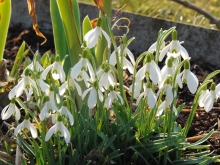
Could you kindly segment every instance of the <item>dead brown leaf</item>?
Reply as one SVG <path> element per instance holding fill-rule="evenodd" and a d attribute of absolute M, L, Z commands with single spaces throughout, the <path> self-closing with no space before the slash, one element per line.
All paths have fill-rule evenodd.
<path fill-rule="evenodd" d="M 44 38 L 44 41 L 40 44 L 42 45 L 47 41 L 46 37 L 41 33 L 38 27 L 37 18 L 35 10 L 35 0 L 27 0 L 28 8 L 30 17 L 31 16 L 33 20 L 33 27 L 37 35 L 38 36 Z"/>

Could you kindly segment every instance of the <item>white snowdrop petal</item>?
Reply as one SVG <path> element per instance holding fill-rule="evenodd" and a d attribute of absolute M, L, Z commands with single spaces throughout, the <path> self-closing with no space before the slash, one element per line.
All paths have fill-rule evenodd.
<path fill-rule="evenodd" d="M 185 59 L 189 58 L 188 52 L 187 51 L 184 47 L 180 45 L 180 52 L 183 59 Z"/>
<path fill-rule="evenodd" d="M 166 91 L 166 98 L 169 104 L 171 104 L 173 101 L 173 96 L 172 89 L 171 85 L 167 84 Z"/>
<path fill-rule="evenodd" d="M 148 51 L 155 51 L 156 49 L 156 42 L 154 43 L 149 47 Z"/>
<path fill-rule="evenodd" d="M 120 103 L 123 104 L 124 104 L 124 102 L 122 96 L 116 92 L 115 93 L 120 100 Z"/>
<path fill-rule="evenodd" d="M 194 73 L 193 73 L 189 70 L 187 70 L 187 85 L 191 93 L 194 94 L 197 90 L 198 85 L 199 83 L 197 78 Z"/>
<path fill-rule="evenodd" d="M 41 74 L 42 79 L 45 80 L 48 73 L 52 68 L 54 66 L 52 64 L 48 66 Z"/>
<path fill-rule="evenodd" d="M 65 73 L 62 67 L 59 65 L 58 68 L 59 69 L 59 73 L 60 81 L 63 83 L 65 81 L 66 77 Z"/>
<path fill-rule="evenodd" d="M 116 58 L 116 54 L 114 50 L 110 56 L 109 60 L 109 64 L 113 65 L 114 66 L 115 66 L 117 62 Z"/>
<path fill-rule="evenodd" d="M 102 93 L 99 89 L 98 92 L 99 100 L 102 102 L 104 98 Z"/>
<path fill-rule="evenodd" d="M 171 43 L 169 44 L 165 47 L 163 48 L 159 56 L 159 61 L 162 61 L 164 57 L 169 50 L 170 49 Z"/>
<path fill-rule="evenodd" d="M 74 80 L 73 81 L 73 82 L 75 86 L 79 96 L 83 95 L 82 94 L 82 92 L 81 88 L 78 83 Z"/>
<path fill-rule="evenodd" d="M 62 129 L 65 142 L 68 143 L 70 142 L 70 134 L 68 130 L 63 124 L 62 122 Z"/>
<path fill-rule="evenodd" d="M 38 134 L 36 128 L 31 124 L 29 120 L 26 120 L 30 123 L 28 123 L 31 134 L 33 138 L 37 138 Z"/>
<path fill-rule="evenodd" d="M 90 92 L 90 94 L 88 100 L 88 106 L 90 109 L 94 108 L 97 102 L 97 94 L 95 89 L 93 87 Z"/>
<path fill-rule="evenodd" d="M 211 94 L 210 92 L 210 95 L 206 97 L 206 99 L 204 101 L 204 108 L 206 112 L 209 112 L 212 108 L 214 103 L 214 99 Z"/>
<path fill-rule="evenodd" d="M 68 86 L 68 82 L 67 81 L 63 83 L 59 88 L 59 94 L 62 96 L 65 92 Z"/>
<path fill-rule="evenodd" d="M 157 111 L 156 116 L 160 116 L 163 112 L 166 107 L 165 106 L 166 104 L 164 100 L 159 106 Z"/>
<path fill-rule="evenodd" d="M 126 51 L 133 65 L 135 64 L 135 59 L 133 54 L 126 46 Z"/>
<path fill-rule="evenodd" d="M 109 35 L 102 29 L 101 28 L 102 33 L 107 41 L 108 48 L 110 48 L 111 44 Z"/>
<path fill-rule="evenodd" d="M 89 88 L 85 90 L 82 95 L 82 99 L 83 101 L 85 97 L 92 88 Z"/>
<path fill-rule="evenodd" d="M 2 110 L 1 115 L 2 120 L 6 120 L 12 115 L 14 111 L 12 107 L 12 103 L 11 103 L 8 105 Z"/>
<path fill-rule="evenodd" d="M 125 64 L 124 67 L 128 69 L 131 74 L 135 73 L 134 72 L 134 68 L 130 61 L 128 61 L 124 56 L 123 60 Z"/>
<path fill-rule="evenodd" d="M 70 72 L 71 76 L 71 78 L 74 79 L 76 79 L 80 72 L 81 72 L 82 64 L 82 58 L 81 58 L 78 63 L 75 64 L 71 70 L 71 74 Z"/>
<path fill-rule="evenodd" d="M 181 77 L 183 73 L 182 71 L 181 73 L 177 75 L 176 80 L 176 82 L 181 89 L 183 87 L 183 83 L 182 82 Z M 176 84 L 175 83 L 175 85 L 176 85 Z"/>
<path fill-rule="evenodd" d="M 55 133 L 56 129 L 58 123 L 57 123 L 51 127 L 46 134 L 45 139 L 45 141 L 48 141 L 54 133 Z"/>
<path fill-rule="evenodd" d="M 146 92 L 142 92 L 139 96 L 136 102 L 136 104 L 137 106 L 143 97 L 145 93 Z"/>
<path fill-rule="evenodd" d="M 16 86 L 16 92 L 15 90 L 16 96 L 16 97 L 20 97 L 22 94 L 24 87 L 24 79 L 22 79 Z"/>
<path fill-rule="evenodd" d="M 107 110 L 108 109 L 110 109 L 112 105 L 113 99 L 114 99 L 111 94 L 111 92 L 110 92 L 105 102 Z"/>
<path fill-rule="evenodd" d="M 16 107 L 18 106 L 14 105 L 15 113 L 15 118 L 17 121 L 20 120 L 21 115 L 20 110 Z"/>
<path fill-rule="evenodd" d="M 17 135 L 24 126 L 24 121 L 18 125 L 15 129 L 14 131 L 15 137 Z"/>
<path fill-rule="evenodd" d="M 87 46 L 88 48 L 92 48 L 97 44 L 99 35 L 98 28 L 99 27 L 95 27 L 95 28 L 91 30 L 86 34 L 84 38 L 86 41 Z"/>
<path fill-rule="evenodd" d="M 148 100 L 148 104 L 150 108 L 154 108 L 154 107 L 156 103 L 156 97 L 152 90 L 150 88 L 148 92 L 148 98 L 147 96 Z"/>

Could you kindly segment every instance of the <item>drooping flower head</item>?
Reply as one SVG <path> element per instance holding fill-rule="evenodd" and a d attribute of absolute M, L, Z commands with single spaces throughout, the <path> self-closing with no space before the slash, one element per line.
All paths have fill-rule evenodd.
<path fill-rule="evenodd" d="M 11 99 L 15 97 L 19 97 L 21 96 L 23 92 L 25 92 L 27 99 L 28 102 L 31 98 L 31 94 L 32 96 L 34 89 L 39 95 L 38 90 L 36 83 L 36 82 L 29 77 L 29 69 L 25 69 L 25 71 L 24 75 L 17 85 L 13 87 L 11 91 L 10 91 L 8 96 L 10 100 Z"/>
<path fill-rule="evenodd" d="M 142 92 L 139 96 L 137 100 L 136 105 L 138 105 L 140 101 L 143 97 L 145 98 L 147 103 L 150 108 L 154 108 L 154 107 L 156 103 L 157 99 L 154 92 L 152 90 L 150 82 L 147 82 L 147 87 L 143 88 L 145 89 L 144 92 Z"/>
<path fill-rule="evenodd" d="M 1 115 L 2 120 L 6 120 L 12 116 L 13 115 L 14 115 L 16 120 L 18 121 L 19 120 L 21 116 L 20 111 L 18 108 L 15 103 L 15 98 L 12 98 L 10 104 L 8 105 L 2 110 Z"/>
<path fill-rule="evenodd" d="M 177 82 L 180 88 L 182 88 L 182 82 L 186 83 L 189 90 L 193 95 L 196 91 L 199 84 L 198 78 L 197 78 L 195 74 L 190 71 L 190 64 L 188 60 L 186 60 L 184 64 L 184 70 L 178 75 L 177 76 Z M 182 80 L 181 78 L 182 76 Z"/>
<path fill-rule="evenodd" d="M 205 93 L 200 99 L 200 106 L 204 106 L 205 111 L 208 112 L 212 109 L 214 102 L 218 101 L 217 100 L 220 96 L 220 85 L 219 83 L 216 87 L 216 85 L 214 82 L 211 84 L 210 91 Z"/>
<path fill-rule="evenodd" d="M 107 45 L 109 49 L 111 45 L 111 44 L 109 35 L 101 28 L 101 18 L 99 18 L 97 22 L 97 23 L 96 27 L 85 34 L 84 39 L 86 42 L 88 48 L 92 48 L 97 45 L 98 41 L 98 40 L 102 38 L 102 34 L 103 34 L 107 42 Z"/>
<path fill-rule="evenodd" d="M 65 126 L 62 121 L 63 120 L 61 114 L 60 116 L 59 114 L 57 123 L 50 128 L 47 133 L 45 137 L 45 141 L 47 141 L 51 138 L 53 134 L 56 134 L 60 136 L 60 137 L 64 137 L 65 142 L 68 143 L 70 142 L 70 134 L 68 130 Z"/>
<path fill-rule="evenodd" d="M 108 98 L 107 96 L 105 103 L 107 109 L 110 109 L 112 106 L 112 102 L 113 104 L 114 100 L 119 100 L 121 104 L 124 104 L 124 102 L 120 94 L 118 94 L 115 90 L 114 92 L 114 88 L 115 87 L 111 86 L 109 87 L 110 91 L 108 94 Z"/>
<path fill-rule="evenodd" d="M 61 82 L 64 82 L 66 77 L 65 73 L 62 66 L 60 65 L 59 60 L 59 56 L 56 56 L 56 59 L 54 63 L 50 65 L 43 71 L 41 75 L 44 81 L 46 78 L 46 77 L 50 70 L 51 70 L 51 73 L 54 80 L 56 80 L 60 79 Z"/>
<path fill-rule="evenodd" d="M 184 47 L 182 46 L 181 45 L 179 41 L 177 40 L 178 36 L 177 32 L 175 29 L 172 34 L 172 40 L 170 44 L 169 44 L 163 49 L 162 50 L 159 57 L 159 61 L 162 61 L 165 55 L 167 54 L 168 58 L 172 57 L 176 58 L 180 56 L 181 55 L 183 59 L 185 59 L 189 57 L 188 53 Z"/>
<path fill-rule="evenodd" d="M 16 135 L 22 130 L 26 130 L 30 131 L 33 138 L 37 138 L 38 134 L 36 129 L 31 123 L 29 119 L 29 117 L 30 116 L 26 115 L 24 121 L 18 125 L 14 131 L 15 136 Z"/>
<path fill-rule="evenodd" d="M 89 50 L 84 49 L 86 50 L 83 50 L 82 56 L 78 63 L 76 63 L 74 67 L 71 70 L 71 78 L 74 80 L 80 81 L 84 80 L 86 86 L 89 87 L 89 83 L 88 82 L 90 78 L 91 77 L 95 77 L 95 74 L 92 66 L 88 59 L 88 53 L 87 51 Z M 90 77 L 89 76 L 87 72 L 88 71 L 89 71 Z"/>

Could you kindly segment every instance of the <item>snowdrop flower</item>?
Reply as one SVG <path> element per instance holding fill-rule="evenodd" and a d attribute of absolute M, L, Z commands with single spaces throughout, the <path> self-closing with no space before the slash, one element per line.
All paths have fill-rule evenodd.
<path fill-rule="evenodd" d="M 14 131 L 15 136 L 16 135 L 22 130 L 26 130 L 30 131 L 33 138 L 37 138 L 38 134 L 36 129 L 31 123 L 29 119 L 29 116 L 26 115 L 24 121 L 17 126 Z"/>
<path fill-rule="evenodd" d="M 77 64 L 75 64 L 75 65 L 71 70 L 71 78 L 74 80 L 80 81 L 84 80 L 86 87 L 89 87 L 90 84 L 88 83 L 89 79 L 89 77 L 87 73 L 87 69 L 88 70 L 91 77 L 94 77 L 94 71 L 92 66 L 87 58 L 88 54 L 87 56 L 87 50 L 84 50 L 81 58 Z"/>
<path fill-rule="evenodd" d="M 181 55 L 183 59 L 185 59 L 189 57 L 188 53 L 184 47 L 182 46 L 181 45 L 177 39 L 177 32 L 175 29 L 172 34 L 172 40 L 170 44 L 169 44 L 163 49 L 162 50 L 159 57 L 159 61 L 162 61 L 166 53 L 168 57 L 168 58 L 172 57 L 176 58 L 180 56 Z"/>
<path fill-rule="evenodd" d="M 84 39 L 86 42 L 88 48 L 93 48 L 96 44 L 97 46 L 98 40 L 102 38 L 102 34 L 103 34 L 107 42 L 107 45 L 109 49 L 111 45 L 110 38 L 106 32 L 100 27 L 101 25 L 101 19 L 98 19 L 96 27 L 85 34 Z"/>
<path fill-rule="evenodd" d="M 114 92 L 114 87 L 112 86 L 110 86 L 110 93 L 109 93 L 107 98 L 105 102 L 106 108 L 109 109 L 112 107 L 112 104 L 114 100 L 118 100 L 119 99 L 121 104 L 124 104 L 124 102 L 121 96 L 115 91 Z"/>
<path fill-rule="evenodd" d="M 159 88 L 162 88 L 167 77 L 169 76 L 173 76 L 175 72 L 173 65 L 173 58 L 169 58 L 171 59 L 168 59 L 167 65 L 163 65 L 165 66 L 161 69 L 161 73 L 162 77 L 160 82 L 159 83 Z"/>
<path fill-rule="evenodd" d="M 64 82 L 66 77 L 65 73 L 62 66 L 60 65 L 59 60 L 59 56 L 57 56 L 56 59 L 56 61 L 52 64 L 47 67 L 42 73 L 41 75 L 44 81 L 46 78 L 46 77 L 50 70 L 51 70 L 52 76 L 54 80 L 56 80 L 60 79 L 61 82 Z"/>
<path fill-rule="evenodd" d="M 37 92 L 38 94 L 38 89 L 35 81 L 34 81 L 28 76 L 29 74 L 29 69 L 26 69 L 25 72 L 25 74 L 16 86 L 15 85 L 11 91 L 10 91 L 8 96 L 10 100 L 11 99 L 14 98 L 16 95 L 16 97 L 20 97 L 22 95 L 23 91 L 25 92 L 27 99 L 28 102 L 31 98 L 32 93 L 33 95 L 33 90 L 34 88 Z"/>
<path fill-rule="evenodd" d="M 87 102 L 89 109 L 93 109 L 96 105 L 98 100 L 98 97 L 101 102 L 102 102 L 104 98 L 97 81 L 95 81 L 92 83 L 92 87 L 89 88 L 84 91 L 82 95 L 82 99 L 84 100 L 85 96 L 89 93 L 88 101 Z"/>
<path fill-rule="evenodd" d="M 59 88 L 59 93 L 61 96 L 65 93 L 66 89 L 71 89 L 69 88 L 75 89 L 76 88 L 78 95 L 81 96 L 82 95 L 82 91 L 80 86 L 79 85 L 75 80 L 70 77 L 69 80 L 70 81 L 65 81 Z"/>
<path fill-rule="evenodd" d="M 52 102 L 51 101 L 49 96 L 46 96 L 45 99 L 46 101 L 43 108 L 42 109 L 39 115 L 40 120 L 42 121 L 46 118 L 49 118 L 50 115 L 56 111 L 58 111 L 58 109 L 54 103 Z"/>
<path fill-rule="evenodd" d="M 209 93 L 209 89 L 208 91 L 207 86 L 205 86 L 204 89 L 203 88 L 199 97 L 198 102 L 200 107 L 204 107 L 204 102 L 203 104 L 204 96 L 207 97 L 205 95 Z"/>
<path fill-rule="evenodd" d="M 145 89 L 143 93 L 141 93 L 137 100 L 136 105 L 138 105 L 141 99 L 144 97 L 146 98 L 148 106 L 151 108 L 155 108 L 154 107 L 156 103 L 157 99 L 154 92 L 152 90 L 151 85 L 148 81 L 147 85 L 147 89 L 145 86 Z"/>
<path fill-rule="evenodd" d="M 10 117 L 12 116 L 10 115 L 15 115 L 15 119 L 18 121 L 19 120 L 21 116 L 20 111 L 16 105 L 15 102 L 15 98 L 12 98 L 10 104 L 8 105 L 2 110 L 1 115 L 2 120 L 6 120 Z"/>
<path fill-rule="evenodd" d="M 105 67 L 107 68 L 101 69 L 104 71 L 99 71 L 100 74 L 97 76 L 100 77 L 99 80 L 99 85 L 102 92 L 103 92 L 108 89 L 109 89 L 110 86 L 113 86 L 114 88 L 114 78 L 111 72 L 110 67 Z"/>
<path fill-rule="evenodd" d="M 162 114 L 164 110 L 170 110 L 171 109 L 170 105 L 167 100 L 164 100 L 160 105 L 158 108 L 156 115 L 156 116 L 160 116 Z M 177 114 L 177 110 L 175 106 L 173 106 L 173 110 L 175 114 L 176 116 Z"/>
<path fill-rule="evenodd" d="M 58 122 L 53 126 L 49 129 L 45 137 L 45 141 L 48 141 L 51 137 L 53 134 L 57 134 L 61 137 L 64 137 L 65 142 L 68 143 L 70 142 L 70 134 L 68 130 L 64 125 L 62 121 L 62 117 L 60 116 L 58 116 Z"/>
<path fill-rule="evenodd" d="M 156 64 L 154 60 L 152 60 L 152 55 L 151 53 L 147 55 L 147 63 L 143 65 L 141 69 L 137 72 L 136 77 L 135 75 L 136 79 L 138 79 L 143 80 L 145 77 L 145 75 L 149 76 L 149 77 L 155 85 L 158 84 L 159 81 L 161 81 L 161 77 L 162 78 L 160 69 L 157 64 Z"/>
<path fill-rule="evenodd" d="M 123 49 L 125 50 L 121 50 L 124 48 L 121 46 L 118 47 L 119 62 L 123 61 L 122 62 L 122 64 L 121 64 L 123 69 L 128 69 L 131 74 L 133 74 L 134 70 L 133 64 L 134 65 L 135 63 L 134 56 L 130 50 L 126 47 Z M 110 56 L 109 63 L 114 66 L 117 64 L 116 55 L 116 51 L 114 50 Z M 128 55 L 130 60 L 131 60 L 131 62 L 126 59 L 126 54 Z M 121 51 L 125 51 L 123 52 Z"/>
<path fill-rule="evenodd" d="M 184 64 L 184 68 L 183 72 L 182 72 L 178 75 L 177 76 L 176 81 L 181 89 L 183 85 L 182 86 L 182 82 L 188 83 L 187 84 L 187 86 L 191 93 L 194 94 L 196 91 L 199 84 L 199 82 L 195 74 L 190 71 L 190 65 L 188 59 Z M 182 80 L 181 82 L 181 78 L 182 76 Z"/>
<path fill-rule="evenodd" d="M 161 88 L 159 89 L 157 93 L 157 98 L 161 92 L 164 91 L 165 91 L 166 97 L 166 99 L 170 105 L 173 101 L 174 95 L 173 97 L 172 86 L 170 85 L 171 81 L 170 83 L 170 79 L 169 77 L 166 81 L 165 85 Z"/>
<path fill-rule="evenodd" d="M 219 83 L 216 87 L 216 85 L 214 82 L 211 84 L 210 91 L 201 97 L 202 105 L 204 105 L 204 108 L 206 112 L 208 112 L 212 109 L 214 102 L 218 101 L 217 100 L 220 96 L 220 85 Z"/>
<path fill-rule="evenodd" d="M 67 101 L 65 101 L 64 100 L 63 105 L 59 110 L 58 112 L 59 112 L 61 116 L 63 116 L 67 118 L 68 117 L 70 124 L 71 125 L 75 124 L 74 123 L 74 120 L 72 115 L 67 108 Z"/>

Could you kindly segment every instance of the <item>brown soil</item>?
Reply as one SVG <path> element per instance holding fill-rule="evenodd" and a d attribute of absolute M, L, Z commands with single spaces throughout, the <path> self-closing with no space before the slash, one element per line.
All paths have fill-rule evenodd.
<path fill-rule="evenodd" d="M 191 127 L 188 136 L 188 141 L 194 141 L 200 139 L 204 134 L 209 132 L 212 129 L 216 130 L 214 134 L 208 141 L 207 139 L 206 144 L 210 144 L 210 150 L 213 156 L 220 154 L 220 123 L 219 119 L 220 115 L 220 99 L 214 105 L 212 110 L 208 113 L 205 112 L 203 108 L 198 107 Z M 19 30 L 19 28 L 14 28 L 9 30 L 4 57 L 7 61 L 9 71 L 13 65 L 14 60 L 19 47 L 23 41 L 26 41 L 27 45 L 31 46 L 31 50 L 28 55 L 28 57 L 32 58 L 35 51 L 38 50 L 42 54 L 49 50 L 54 52 L 54 48 L 53 39 L 52 35 L 45 34 L 48 40 L 44 46 L 39 44 L 44 40 L 36 36 L 34 30 Z M 185 102 L 186 104 L 184 108 L 176 121 L 183 126 L 185 124 L 189 114 L 194 96 L 189 92 L 187 87 L 185 85 L 179 92 L 178 104 Z M 192 62 L 191 65 L 191 69 L 197 76 L 201 83 L 208 73 L 218 69 L 216 67 L 209 65 L 203 65 Z M 7 160 L 13 160 L 13 158 L 6 154 L 6 158 L 2 155 L 1 151 L 5 151 L 3 142 L 7 139 L 9 134 L 8 130 L 6 126 L 0 118 L 0 158 L 4 158 Z M 7 96 L 7 92 L 3 93 L 0 93 L 0 112 L 8 103 L 4 101 Z M 125 74 L 125 84 L 131 84 L 132 78 L 129 74 Z M 213 78 L 216 83 L 220 83 L 220 76 Z M 8 140 L 11 144 L 14 139 L 10 139 Z M 212 164 L 217 164 L 216 162 Z"/>

